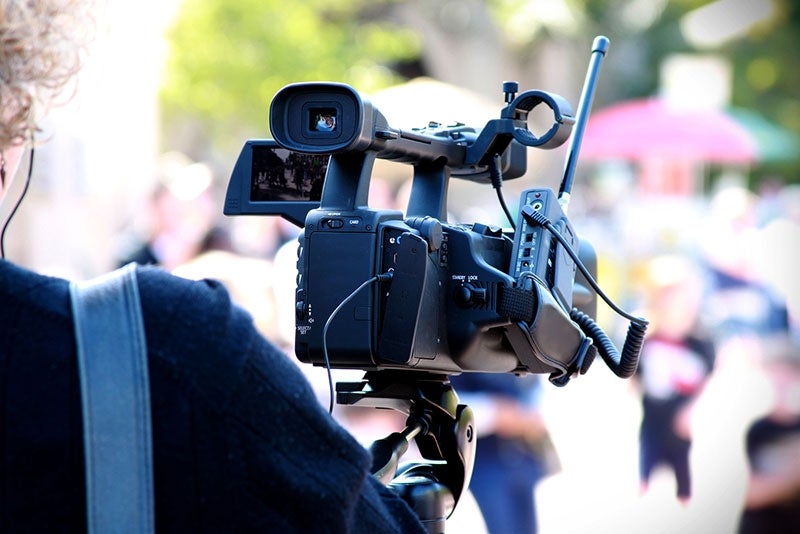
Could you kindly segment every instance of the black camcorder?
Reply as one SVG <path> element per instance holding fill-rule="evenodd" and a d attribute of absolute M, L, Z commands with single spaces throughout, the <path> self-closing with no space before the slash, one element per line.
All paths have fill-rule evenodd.
<path fill-rule="evenodd" d="M 450 224 L 446 219 L 448 182 L 451 177 L 483 182 L 520 177 L 526 170 L 526 147 L 554 148 L 568 140 L 575 120 L 571 106 L 561 96 L 536 90 L 516 94 L 516 83 L 504 83 L 506 106 L 480 130 L 460 124 L 449 126 L 434 124 L 412 130 L 393 129 L 379 110 L 352 88 L 341 83 L 313 82 L 287 85 L 274 96 L 270 110 L 270 128 L 275 140 L 248 140 L 232 173 L 225 204 L 225 214 L 278 214 L 304 228 L 299 244 L 295 307 L 296 323 L 295 352 L 300 361 L 337 368 L 413 370 L 447 374 L 466 372 L 548 373 L 557 385 L 586 370 L 596 352 L 592 336 L 573 315 L 573 309 L 583 309 L 581 320 L 592 319 L 596 296 L 576 266 L 594 260 L 591 244 L 579 239 L 553 190 L 533 188 L 524 192 L 516 232 L 485 224 Z M 367 194 L 375 158 L 410 164 L 415 172 L 407 212 L 369 208 Z M 528 112 L 541 104 L 553 111 L 552 127 L 538 137 L 527 128 Z M 553 231 L 533 220 L 533 213 L 552 223 Z M 569 255 L 575 249 L 585 258 L 578 262 Z"/>
<path fill-rule="evenodd" d="M 480 129 L 462 124 L 443 125 L 435 123 L 408 130 L 393 128 L 377 108 L 347 84 L 327 82 L 294 83 L 282 88 L 272 99 L 269 118 L 273 139 L 247 140 L 232 173 L 224 205 L 225 215 L 279 215 L 304 229 L 299 238 L 295 300 L 295 353 L 299 360 L 319 366 L 367 371 L 362 382 L 337 384 L 337 402 L 397 409 L 408 414 L 405 430 L 373 443 L 373 475 L 406 499 L 434 532 L 443 532 L 444 521 L 469 483 L 474 453 L 473 415 L 468 406 L 460 404 L 447 377 L 463 372 L 544 373 L 559 387 L 587 371 L 598 353 L 616 376 L 627 378 L 635 373 L 647 322 L 616 307 L 596 283 L 596 258 L 591 244 L 580 238 L 567 215 L 573 174 L 601 59 L 608 48 L 608 39 L 599 36 L 593 45 L 592 56 L 577 115 L 563 97 L 536 89 L 519 93 L 516 82 L 503 82 L 504 107 Z M 447 194 L 451 177 L 492 185 L 512 228 L 508 229 L 479 222 L 467 224 L 447 222 Z M 509 211 L 500 193 L 503 180 L 517 178 L 526 173 L 528 147 L 551 149 L 571 141 L 559 192 L 536 187 L 522 192 L 516 218 Z M 380 158 L 413 166 L 413 180 L 406 212 L 369 207 L 368 192 L 375 161 Z M 621 352 L 594 321 L 598 296 L 631 323 Z M 553 123 L 539 136 L 527 127 L 531 110 L 549 108 Z M 398 461 L 413 438 L 426 461 L 398 471 Z"/>

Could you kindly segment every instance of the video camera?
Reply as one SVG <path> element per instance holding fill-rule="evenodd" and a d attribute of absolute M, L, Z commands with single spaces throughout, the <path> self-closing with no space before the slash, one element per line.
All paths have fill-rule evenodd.
<path fill-rule="evenodd" d="M 621 355 L 594 321 L 596 296 L 605 297 L 595 283 L 596 264 L 591 244 L 579 238 L 566 213 L 576 156 L 600 61 L 609 41 L 597 38 L 577 119 L 566 99 L 537 89 L 518 93 L 516 82 L 503 83 L 505 107 L 482 128 L 432 123 L 417 129 L 404 130 L 391 127 L 382 113 L 354 89 L 341 83 L 295 83 L 282 88 L 272 100 L 269 118 L 273 140 L 247 140 L 234 169 L 225 200 L 224 214 L 279 215 L 305 229 L 299 239 L 295 301 L 295 352 L 300 361 L 330 368 L 362 369 L 368 372 L 363 383 L 339 385 L 337 401 L 348 404 L 369 401 L 378 406 L 397 407 L 407 402 L 437 409 L 453 404 L 446 376 L 463 372 L 544 373 L 559 387 L 588 369 L 598 351 L 615 374 L 627 378 L 635 372 L 646 321 L 634 317 Z M 527 146 L 551 150 L 567 141 L 576 127 L 559 194 L 541 187 L 523 191 L 516 222 L 499 195 L 501 181 L 525 174 Z M 482 223 L 458 224 L 447 222 L 447 195 L 450 177 L 494 185 L 513 230 Z M 412 165 L 413 181 L 406 213 L 368 206 L 368 190 L 376 158 Z M 464 444 L 471 419 L 463 410 L 448 408 L 442 428 L 431 428 L 431 415 L 420 427 L 435 438 L 455 431 L 458 436 L 445 455 L 472 466 Z M 528 129 L 528 114 L 540 105 L 550 109 L 553 124 L 540 136 Z M 468 466 L 451 475 L 456 500 L 469 478 Z M 442 447 L 440 442 L 429 447 L 438 459 Z"/>
<path fill-rule="evenodd" d="M 435 124 L 408 131 L 391 128 L 382 114 L 351 87 L 336 83 L 302 83 L 286 86 L 273 97 L 269 121 L 275 140 L 248 140 L 233 171 L 225 205 L 225 214 L 277 214 L 305 228 L 299 244 L 296 301 L 296 354 L 303 363 L 370 370 L 400 369 L 450 374 L 468 371 L 526 373 L 550 373 L 550 380 L 560 385 L 588 367 L 595 346 L 570 315 L 575 303 L 593 315 L 594 295 L 579 272 L 566 247 L 578 248 L 589 263 L 594 253 L 589 243 L 579 239 L 553 190 L 532 188 L 523 193 L 516 231 L 511 234 L 487 224 L 449 224 L 446 220 L 446 195 L 450 176 L 489 183 L 493 172 L 507 179 L 521 176 L 525 170 L 525 146 L 553 148 L 566 142 L 575 121 L 571 107 L 560 95 L 530 90 L 516 97 L 505 84 L 507 106 L 479 132 L 463 125 L 445 127 Z M 376 157 L 406 163 L 415 168 L 407 212 L 369 208 L 367 194 Z M 538 104 L 552 109 L 553 125 L 539 138 L 527 129 L 526 116 Z M 557 234 L 531 219 L 534 213 L 552 222 Z M 324 169 L 324 186 L 317 200 L 312 192 Z M 298 187 L 287 183 L 299 174 Z M 561 235 L 567 244 L 561 245 L 555 235 Z M 270 181 L 276 169 L 281 178 Z"/>

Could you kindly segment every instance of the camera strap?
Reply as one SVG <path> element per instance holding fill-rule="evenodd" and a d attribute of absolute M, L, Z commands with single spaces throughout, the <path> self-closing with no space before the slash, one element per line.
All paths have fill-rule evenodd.
<path fill-rule="evenodd" d="M 154 532 L 153 478 L 150 401 L 146 342 L 135 265 L 130 264 L 113 272 L 89 281 L 69 284 L 78 356 L 83 418 L 88 532 L 96 533 L 121 531 L 143 533 Z"/>
<path fill-rule="evenodd" d="M 536 292 L 529 288 L 503 286 L 502 284 L 498 289 L 497 313 L 506 316 L 515 321 L 523 321 L 527 323 L 532 323 L 536 315 L 537 297 Z"/>
<path fill-rule="evenodd" d="M 497 312 L 511 319 L 517 325 L 506 330 L 506 335 L 518 358 L 531 372 L 550 373 L 549 380 L 559 386 L 565 385 L 574 373 L 584 374 L 592 362 L 596 351 L 591 341 L 570 318 L 566 311 L 562 309 L 553 295 L 539 278 L 527 273 L 519 278 L 518 285 L 513 287 L 499 286 Z"/>

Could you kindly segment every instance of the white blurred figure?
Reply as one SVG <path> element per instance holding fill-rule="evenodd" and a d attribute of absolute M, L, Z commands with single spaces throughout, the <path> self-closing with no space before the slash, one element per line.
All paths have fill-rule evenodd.
<path fill-rule="evenodd" d="M 220 205 L 214 197 L 212 189 L 213 176 L 210 168 L 202 163 L 194 163 L 181 153 L 170 152 L 161 157 L 158 183 L 146 207 L 144 224 L 147 228 L 145 235 L 133 250 L 124 255 L 119 262 L 121 266 L 132 261 L 141 264 L 157 264 L 169 270 L 187 262 L 202 252 L 211 248 L 229 248 L 225 235 L 216 226 Z M 220 241 L 213 243 L 214 238 Z"/>

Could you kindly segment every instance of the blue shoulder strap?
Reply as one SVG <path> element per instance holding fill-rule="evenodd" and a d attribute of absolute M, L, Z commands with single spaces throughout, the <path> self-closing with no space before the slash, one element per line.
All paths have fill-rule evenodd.
<path fill-rule="evenodd" d="M 89 533 L 124 532 L 146 533 L 154 531 L 154 520 L 151 421 L 146 341 L 140 304 L 135 263 L 88 282 L 71 283 L 70 289 L 77 347 L 82 400 L 86 473 L 87 524 Z"/>

